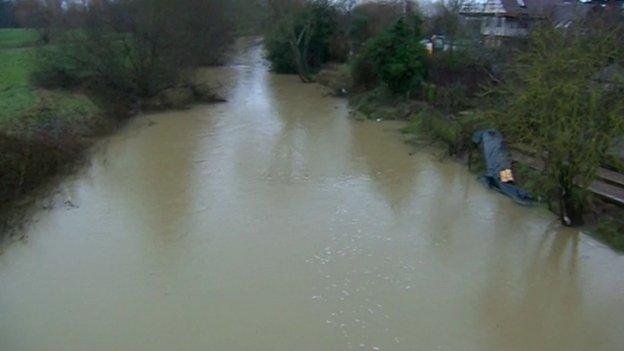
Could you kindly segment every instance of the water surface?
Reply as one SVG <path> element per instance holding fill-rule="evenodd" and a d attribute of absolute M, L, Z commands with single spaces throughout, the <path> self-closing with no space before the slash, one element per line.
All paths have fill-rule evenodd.
<path fill-rule="evenodd" d="M 590 238 L 559 227 L 554 217 L 545 211 L 520 207 L 498 194 L 485 190 L 461 164 L 440 160 L 438 151 L 413 149 L 404 142 L 397 123 L 358 122 L 348 118 L 347 101 L 328 96 L 320 86 L 300 83 L 296 77 L 268 74 L 259 47 L 242 54 L 231 67 L 208 70 L 202 74 L 222 80 L 229 103 L 138 117 L 118 134 L 101 143 L 88 170 L 62 184 L 55 208 L 37 213 L 23 243 L 12 244 L 0 258 L 0 351 L 88 351 L 252 350 L 256 351 L 385 350 L 618 350 L 624 349 L 624 258 Z"/>

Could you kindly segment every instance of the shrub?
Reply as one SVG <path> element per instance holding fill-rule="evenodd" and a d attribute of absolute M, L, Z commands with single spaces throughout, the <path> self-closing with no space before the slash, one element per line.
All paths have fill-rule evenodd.
<path fill-rule="evenodd" d="M 478 112 L 472 112 L 464 113 L 457 117 L 446 115 L 437 110 L 430 108 L 424 108 L 410 119 L 410 124 L 403 131 L 407 133 L 426 135 L 443 142 L 448 146 L 448 150 L 451 155 L 457 155 L 468 151 L 472 145 L 472 135 L 477 131 L 485 128 L 488 124 L 487 120 L 483 114 Z"/>
<path fill-rule="evenodd" d="M 65 140 L 61 143 L 57 140 L 51 140 L 42 135 L 36 139 L 20 139 L 0 134 L 0 167 L 3 171 L 0 175 L 0 212 L 18 198 L 31 192 L 42 184 L 51 176 L 56 174 L 70 161 L 76 158 L 84 148 L 74 140 Z M 4 225 L 0 222 L 0 231 Z"/>
<path fill-rule="evenodd" d="M 354 51 L 357 53 L 364 47 L 367 41 L 381 34 L 386 29 L 398 20 L 403 14 L 404 8 L 403 4 L 396 2 L 368 2 L 356 6 L 352 11 L 352 15 L 350 23 L 348 27 L 348 35 L 349 39 L 352 43 Z"/>
<path fill-rule="evenodd" d="M 419 119 L 417 114 L 416 116 L 410 119 L 406 127 L 404 127 L 399 131 L 403 134 L 407 134 L 418 135 L 422 133 L 423 131 L 423 125 L 422 127 L 423 122 L 421 118 L 420 117 Z"/>
<path fill-rule="evenodd" d="M 438 52 L 428 60 L 428 81 L 441 87 L 456 86 L 464 86 L 472 97 L 486 84 L 491 80 L 488 73 L 491 69 L 489 60 L 493 58 L 485 54 L 476 55 L 474 51 L 461 49 L 450 52 Z"/>
<path fill-rule="evenodd" d="M 61 88 L 68 89 L 76 87 L 81 84 L 86 75 L 83 67 L 77 61 L 65 56 L 68 52 L 59 47 L 45 47 L 38 49 L 37 60 L 37 64 L 31 75 L 30 79 L 33 85 L 45 88 Z"/>
<path fill-rule="evenodd" d="M 290 44 L 286 38 L 286 34 L 279 32 L 285 30 L 280 28 L 269 34 L 265 40 L 265 47 L 267 51 L 267 58 L 271 64 L 271 68 L 275 73 L 290 74 L 297 73 L 297 67 L 294 56 L 292 52 Z"/>
<path fill-rule="evenodd" d="M 448 145 L 450 154 L 456 154 L 460 146 L 461 138 L 461 128 L 460 124 L 436 110 L 425 110 L 421 112 L 420 116 L 423 120 L 423 124 L 427 130 L 431 132 L 434 137 L 442 141 Z"/>
<path fill-rule="evenodd" d="M 468 90 L 467 90 L 466 86 L 460 83 L 455 83 L 447 86 L 438 86 L 434 84 L 427 84 L 423 85 L 423 97 L 425 101 L 447 113 L 453 113 L 461 111 L 469 106 Z"/>
<path fill-rule="evenodd" d="M 400 19 L 390 28 L 369 42 L 358 63 L 362 67 L 368 65 L 372 66 L 374 72 L 379 78 L 393 93 L 408 94 L 417 90 L 425 80 L 427 73 L 425 62 L 426 52 L 420 41 L 420 30 L 418 25 L 408 25 L 405 19 Z M 353 73 L 356 78 L 360 70 Z M 362 77 L 358 77 L 355 81 L 361 81 Z M 366 81 L 371 79 L 363 79 Z"/>
<path fill-rule="evenodd" d="M 173 2 L 162 0 L 134 0 L 132 1 L 104 2 L 97 6 L 85 7 L 79 29 L 60 31 L 56 46 L 43 50 L 39 60 L 39 68 L 33 78 L 39 85 L 68 88 L 84 83 L 99 96 L 130 102 L 142 98 L 155 96 L 161 91 L 177 84 L 188 71 L 201 64 L 217 62 L 231 40 L 232 27 L 227 19 L 229 9 L 225 0 L 188 0 Z"/>
<path fill-rule="evenodd" d="M 354 87 L 356 90 L 363 91 L 371 90 L 380 84 L 380 79 L 377 73 L 375 72 L 375 68 L 373 63 L 368 56 L 364 55 L 358 55 L 351 63 L 351 75 L 353 78 Z"/>
<path fill-rule="evenodd" d="M 306 1 L 283 8 L 277 7 L 273 9 L 275 22 L 265 37 L 266 41 L 267 57 L 273 70 L 278 73 L 298 73 L 302 76 L 309 76 L 311 72 L 319 69 L 322 64 L 334 59 L 346 59 L 345 47 L 336 42 L 342 35 L 339 29 L 338 20 L 341 15 L 338 8 L 329 1 Z"/>
<path fill-rule="evenodd" d="M 586 201 L 586 189 L 595 178 L 599 166 L 607 156 L 608 150 L 624 132 L 624 102 L 621 98 L 622 88 L 606 89 L 593 81 L 593 77 L 615 60 L 621 60 L 623 56 L 620 43 L 621 37 L 615 32 L 608 30 L 591 33 L 580 28 L 563 31 L 556 28 L 543 28 L 534 32 L 529 44 L 529 49 L 519 55 L 517 62 L 504 83 L 498 90 L 503 100 L 494 113 L 494 123 L 510 137 L 534 150 L 545 166 L 543 188 L 548 194 L 555 194 L 561 220 L 566 225 L 582 225 L 582 216 Z"/>

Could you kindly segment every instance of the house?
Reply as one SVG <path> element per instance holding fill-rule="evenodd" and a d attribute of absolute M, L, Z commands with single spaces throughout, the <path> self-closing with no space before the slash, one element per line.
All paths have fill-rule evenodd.
<path fill-rule="evenodd" d="M 566 1 L 556 6 L 552 19 L 556 27 L 566 29 L 574 26 L 580 22 L 590 20 L 593 18 L 598 18 L 616 21 L 621 20 L 624 9 L 624 1 L 618 0 L 586 0 L 582 1 Z"/>
<path fill-rule="evenodd" d="M 521 38 L 527 36 L 530 30 L 538 23 L 548 18 L 554 13 L 557 6 L 566 2 L 565 0 L 466 0 L 461 7 L 460 14 L 463 20 L 469 28 L 472 28 L 473 32 L 482 36 L 486 45 L 493 46 L 498 46 L 504 41 L 516 38 Z"/>
<path fill-rule="evenodd" d="M 592 77 L 592 81 L 596 84 L 607 90 L 615 89 L 620 88 L 624 85 L 624 68 L 620 65 L 616 63 L 613 63 L 597 73 Z"/>

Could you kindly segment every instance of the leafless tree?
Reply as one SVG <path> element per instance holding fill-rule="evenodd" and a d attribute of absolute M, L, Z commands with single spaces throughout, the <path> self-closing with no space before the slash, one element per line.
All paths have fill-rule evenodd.
<path fill-rule="evenodd" d="M 278 23 L 282 26 L 296 64 L 299 77 L 304 82 L 312 82 L 313 80 L 308 64 L 308 60 L 307 55 L 310 42 L 316 29 L 316 24 L 313 17 L 309 16 L 305 21 L 304 26 L 299 26 L 297 21 L 306 8 L 306 5 L 313 0 L 268 0 L 269 15 L 271 19 L 272 23 Z"/>

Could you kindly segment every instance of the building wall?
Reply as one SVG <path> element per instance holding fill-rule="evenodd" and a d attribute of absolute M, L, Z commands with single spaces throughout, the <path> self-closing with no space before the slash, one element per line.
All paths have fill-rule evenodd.
<path fill-rule="evenodd" d="M 514 18 L 506 17 L 484 16 L 481 20 L 481 34 L 485 36 L 515 37 L 520 37 L 528 35 L 528 25 Z"/>

